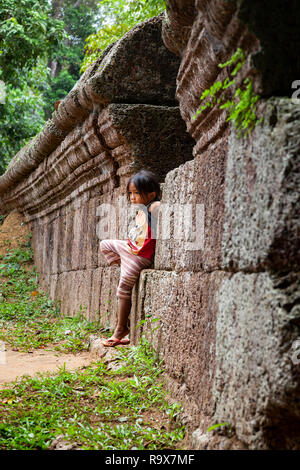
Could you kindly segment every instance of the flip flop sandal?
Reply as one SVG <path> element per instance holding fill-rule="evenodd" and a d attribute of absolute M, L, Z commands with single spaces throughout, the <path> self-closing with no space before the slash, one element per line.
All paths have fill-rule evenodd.
<path fill-rule="evenodd" d="M 114 347 L 118 345 L 126 345 L 130 343 L 130 340 L 126 339 L 122 339 L 120 340 L 116 338 L 110 338 L 102 341 L 102 344 L 107 347 Z"/>

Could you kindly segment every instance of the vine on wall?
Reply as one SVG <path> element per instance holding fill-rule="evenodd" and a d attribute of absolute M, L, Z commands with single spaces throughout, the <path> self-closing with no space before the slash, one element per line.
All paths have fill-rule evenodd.
<path fill-rule="evenodd" d="M 197 111 L 193 117 L 193 120 L 208 107 L 212 108 L 217 105 L 221 109 L 226 109 L 228 113 L 227 121 L 232 121 L 236 128 L 238 137 L 245 136 L 251 132 L 256 125 L 262 122 L 263 118 L 258 119 L 256 112 L 257 103 L 260 97 L 254 93 L 251 79 L 245 77 L 240 87 L 236 89 L 232 100 L 226 100 L 222 94 L 226 89 L 233 87 L 236 83 L 236 79 L 246 60 L 244 51 L 239 47 L 227 62 L 217 65 L 221 68 L 234 66 L 233 71 L 227 73 L 231 76 L 222 81 L 217 81 L 209 88 L 204 91 L 201 96 L 201 101 L 206 100 Z"/>

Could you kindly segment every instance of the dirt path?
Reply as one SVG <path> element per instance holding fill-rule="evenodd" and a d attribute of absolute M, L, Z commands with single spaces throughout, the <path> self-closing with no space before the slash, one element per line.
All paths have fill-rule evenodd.
<path fill-rule="evenodd" d="M 58 368 L 65 365 L 66 369 L 72 371 L 78 368 L 88 365 L 92 360 L 89 352 L 82 352 L 75 354 L 66 354 L 58 353 L 55 351 L 39 349 L 29 353 L 10 350 L 0 351 L 0 390 L 6 387 L 6 383 L 10 382 L 23 375 L 28 375 L 32 376 L 38 372 L 54 372 L 58 371 Z"/>
<path fill-rule="evenodd" d="M 32 376 L 38 372 L 57 372 L 58 368 L 65 365 L 66 369 L 71 371 L 89 364 L 94 360 L 89 351 L 72 354 L 63 354 L 51 349 L 50 347 L 43 349 L 34 350 L 30 353 L 15 351 L 5 345 L 5 351 L 2 351 L 4 342 L 0 342 L 0 389 L 5 388 L 5 384 L 10 382 L 23 375 L 28 375 Z M 14 249 L 18 247 L 20 243 L 26 243 L 30 230 L 30 226 L 26 224 L 22 216 L 18 211 L 13 210 L 6 218 L 0 228 L 0 254 L 5 255 L 8 249 Z"/>

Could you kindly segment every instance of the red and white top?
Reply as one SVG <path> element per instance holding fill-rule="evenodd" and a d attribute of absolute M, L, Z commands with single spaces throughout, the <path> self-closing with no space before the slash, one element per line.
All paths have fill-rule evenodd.
<path fill-rule="evenodd" d="M 140 204 L 141 208 L 138 212 L 136 216 L 135 222 L 135 226 L 130 229 L 127 240 L 127 248 L 130 253 L 139 256 L 152 260 L 154 256 L 156 241 L 156 233 L 157 219 L 154 215 L 149 212 L 149 208 L 154 201 L 159 201 L 159 197 L 157 197 L 146 205 Z"/>

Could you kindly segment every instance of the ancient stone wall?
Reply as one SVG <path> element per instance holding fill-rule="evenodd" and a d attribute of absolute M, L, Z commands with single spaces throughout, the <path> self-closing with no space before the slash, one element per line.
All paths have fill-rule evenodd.
<path fill-rule="evenodd" d="M 299 449 L 299 402 L 300 382 L 299 364 L 293 348 L 299 335 L 299 184 L 300 118 L 299 105 L 286 96 L 291 79 L 296 77 L 298 59 L 292 60 L 292 50 L 282 58 L 290 39 L 297 37 L 296 2 L 289 2 L 289 9 L 276 0 L 272 2 L 273 12 L 261 11 L 260 2 L 225 0 L 168 0 L 166 17 L 161 15 L 138 26 L 109 48 L 85 74 L 63 102 L 40 136 L 17 154 L 5 175 L 0 178 L 1 212 L 17 207 L 32 225 L 35 258 L 42 286 L 54 298 L 62 300 L 62 312 L 73 313 L 83 306 L 89 319 L 100 317 L 103 322 L 114 323 L 117 306 L 115 293 L 119 277 L 119 267 L 107 267 L 99 249 L 98 223 L 101 203 L 115 203 L 118 212 L 118 199 L 124 192 L 128 176 L 141 167 L 151 168 L 159 174 L 162 190 L 162 201 L 158 224 L 159 231 L 154 265 L 142 273 L 134 289 L 131 316 L 131 341 L 136 344 L 143 333 L 150 340 L 165 362 L 166 379 L 173 397 L 183 401 L 190 446 L 196 449 Z M 251 77 L 255 93 L 262 95 L 257 113 L 264 121 L 245 139 L 239 139 L 233 126 L 226 121 L 227 113 L 216 106 L 206 109 L 194 119 L 202 92 L 215 82 L 226 78 L 226 69 L 217 67 L 219 63 L 227 61 L 238 47 L 244 49 L 247 59 L 240 81 Z M 281 13 L 280 41 L 273 41 L 276 28 L 274 12 Z M 287 73 L 272 65 L 272 60 L 289 67 Z M 208 426 L 225 422 L 230 424 L 208 432 Z M 116 226 L 114 238 L 124 238 L 121 228 Z M 115 228 L 113 220 L 107 224 Z"/>
<path fill-rule="evenodd" d="M 299 403 L 300 381 L 299 366 L 295 358 L 294 346 L 299 335 L 299 189 L 299 106 L 284 96 L 296 71 L 297 57 L 293 62 L 289 51 L 289 72 L 283 75 L 279 66 L 271 70 L 265 65 L 271 62 L 271 48 L 274 63 L 288 60 L 281 56 L 290 39 L 296 36 L 297 20 L 291 21 L 297 10 L 296 3 L 286 13 L 279 1 L 272 4 L 277 13 L 281 12 L 283 38 L 275 44 L 273 39 L 276 27 L 273 12 L 266 16 L 255 2 L 169 0 L 162 34 L 166 46 L 181 58 L 176 91 L 181 113 L 196 144 L 193 149 L 194 159 L 169 172 L 165 180 L 162 203 L 175 203 L 177 193 L 180 204 L 192 206 L 195 221 L 197 205 L 203 207 L 203 227 L 204 247 L 186 250 L 188 240 L 179 213 L 174 210 L 170 215 L 170 240 L 158 240 L 154 269 L 142 277 L 136 314 L 138 320 L 149 317 L 148 323 L 142 325 L 143 333 L 151 339 L 165 361 L 169 385 L 174 395 L 185 403 L 186 419 L 191 430 L 197 428 L 192 435 L 193 446 L 200 449 L 245 448 L 255 449 L 292 448 L 299 446 Z M 257 114 L 264 119 L 245 140 L 237 138 L 235 129 L 226 122 L 227 112 L 216 106 L 206 109 L 194 119 L 202 93 L 216 81 L 226 78 L 226 69 L 217 67 L 232 56 L 238 46 L 246 52 L 247 60 L 240 79 L 251 78 L 256 93 L 262 95 Z M 212 432 L 206 432 L 209 426 L 226 422 L 231 425 Z M 178 223 L 182 228 L 181 238 L 173 235 Z M 160 327 L 150 320 L 154 318 L 159 320 Z M 165 215 L 161 213 L 160 228 Z M 266 26 L 262 30 L 262 15 Z"/>
<path fill-rule="evenodd" d="M 180 60 L 163 45 L 161 34 L 163 16 L 161 15 L 134 28 L 102 54 L 100 58 L 84 73 L 81 79 L 61 103 L 40 134 L 19 152 L 11 162 L 7 171 L 0 179 L 1 213 L 7 213 L 15 207 L 20 211 L 31 226 L 35 262 L 39 276 L 40 285 L 54 299 L 60 300 L 62 313 L 71 314 L 81 311 L 90 319 L 101 318 L 102 323 L 114 325 L 117 308 L 116 290 L 120 270 L 108 266 L 99 249 L 101 238 L 124 238 L 127 226 L 119 226 L 117 222 L 126 208 L 125 188 L 129 176 L 141 168 L 151 169 L 157 173 L 162 183 L 169 170 L 192 158 L 193 139 L 187 132 L 175 98 L 176 78 Z M 96 229 L 108 211 L 109 226 L 105 236 Z"/>
<path fill-rule="evenodd" d="M 181 222 L 178 213 L 171 214 L 171 240 L 158 240 L 154 271 L 147 271 L 142 277 L 139 288 L 139 301 L 136 311 L 136 323 L 149 316 L 148 322 L 143 325 L 143 332 L 153 343 L 164 359 L 170 388 L 174 396 L 185 403 L 186 420 L 194 430 L 193 447 L 203 449 L 228 448 L 292 448 L 298 446 L 299 432 L 299 363 L 293 361 L 294 345 L 299 337 L 299 228 L 296 211 L 299 211 L 299 132 L 299 109 L 285 99 L 275 98 L 267 102 L 264 112 L 264 125 L 256 128 L 250 140 L 240 141 L 232 129 L 229 134 L 227 147 L 223 145 L 225 137 L 200 156 L 169 172 L 165 179 L 162 202 L 174 201 L 175 193 L 179 193 L 181 205 L 204 205 L 204 249 L 185 251 L 186 241 L 184 232 L 180 240 L 173 238 L 172 227 Z M 230 422 L 235 433 L 219 429 L 215 434 L 206 431 L 212 424 Z M 275 125 L 270 126 L 270 119 L 274 112 L 279 116 Z"/>

